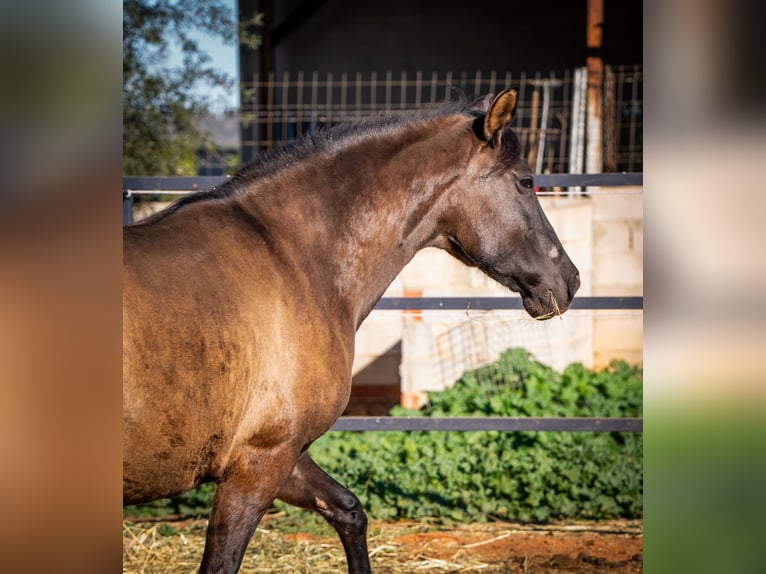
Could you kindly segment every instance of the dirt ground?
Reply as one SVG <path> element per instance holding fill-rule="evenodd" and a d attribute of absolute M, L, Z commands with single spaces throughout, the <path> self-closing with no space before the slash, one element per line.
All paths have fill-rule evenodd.
<path fill-rule="evenodd" d="M 418 571 L 461 572 L 472 571 L 541 574 L 609 572 L 615 574 L 643 572 L 643 541 L 641 521 L 614 521 L 610 522 L 534 526 L 509 523 L 494 523 L 435 527 L 416 523 L 372 523 L 370 551 L 374 563 L 373 571 L 382 574 L 387 572 L 385 565 L 374 558 L 386 550 L 395 562 L 398 556 L 419 559 Z M 334 544 L 333 539 L 324 539 L 304 534 L 291 534 L 284 537 L 296 542 L 306 544 Z"/>
<path fill-rule="evenodd" d="M 456 573 L 461 572 L 549 574 L 635 573 L 643 571 L 643 537 L 641 521 L 620 521 L 538 525 L 499 522 L 444 526 L 418 522 L 388 522 L 372 521 L 368 530 L 369 552 L 374 574 L 400 574 L 414 572 Z M 325 534 L 288 533 L 267 515 L 255 533 L 240 570 L 242 574 L 281 573 L 346 574 L 345 556 L 338 538 L 327 528 Z M 123 523 L 123 574 L 185 574 L 196 571 L 201 559 L 206 525 L 205 520 L 187 520 L 171 522 L 133 522 L 128 520 Z"/>

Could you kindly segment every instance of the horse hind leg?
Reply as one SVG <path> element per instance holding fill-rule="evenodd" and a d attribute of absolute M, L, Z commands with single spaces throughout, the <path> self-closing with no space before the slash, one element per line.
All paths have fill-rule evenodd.
<path fill-rule="evenodd" d="M 367 574 L 371 572 L 366 539 L 367 518 L 357 497 L 322 470 L 305 452 L 297 461 L 289 478 L 282 486 L 276 497 L 292 505 L 316 511 L 323 516 L 332 527 L 338 532 L 345 551 L 350 574 Z"/>

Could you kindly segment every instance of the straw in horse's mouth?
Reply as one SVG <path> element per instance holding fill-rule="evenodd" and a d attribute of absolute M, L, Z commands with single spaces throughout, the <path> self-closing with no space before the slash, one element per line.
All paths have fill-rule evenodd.
<path fill-rule="evenodd" d="M 563 320 L 562 314 L 560 310 L 559 306 L 555 297 L 552 290 L 548 289 L 549 293 L 551 302 L 553 307 L 553 310 L 545 314 L 535 317 L 536 320 L 544 320 L 552 317 L 556 315 L 560 317 Z"/>

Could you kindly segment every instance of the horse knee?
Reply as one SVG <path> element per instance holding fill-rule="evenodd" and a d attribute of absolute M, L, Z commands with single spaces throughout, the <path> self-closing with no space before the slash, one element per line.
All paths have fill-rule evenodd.
<path fill-rule="evenodd" d="M 347 491 L 338 494 L 332 502 L 324 500 L 318 497 L 315 499 L 317 509 L 336 529 L 340 528 L 357 533 L 362 533 L 366 532 L 368 520 L 359 500 L 353 493 Z"/>
<path fill-rule="evenodd" d="M 343 497 L 344 518 L 349 525 L 353 527 L 355 531 L 365 532 L 366 530 L 368 520 L 360 501 L 353 493 L 349 492 Z"/>

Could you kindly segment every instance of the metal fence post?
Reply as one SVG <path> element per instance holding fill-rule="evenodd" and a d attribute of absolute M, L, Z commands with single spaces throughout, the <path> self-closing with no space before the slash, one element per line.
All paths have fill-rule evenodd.
<path fill-rule="evenodd" d="M 133 223 L 133 210 L 134 198 L 130 191 L 126 190 L 123 190 L 123 198 L 122 207 L 123 205 L 122 213 L 123 225 L 129 225 Z"/>

